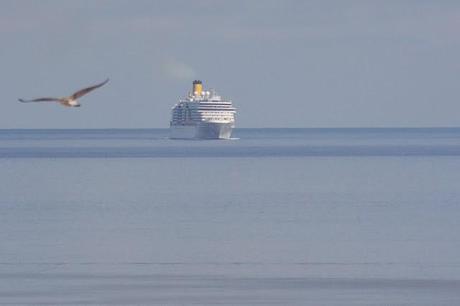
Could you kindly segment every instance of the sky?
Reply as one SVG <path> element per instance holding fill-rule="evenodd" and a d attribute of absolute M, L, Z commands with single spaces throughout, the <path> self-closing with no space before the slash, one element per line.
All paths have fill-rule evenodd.
<path fill-rule="evenodd" d="M 172 106 L 189 92 L 193 79 L 202 80 L 206 88 L 214 88 L 238 108 L 236 127 L 260 127 L 445 127 L 460 126 L 459 78 L 460 74 L 460 1 L 401 0 L 397 1 L 350 1 L 232 0 L 155 1 L 147 0 L 1 0 L 0 5 L 0 104 L 0 128 L 168 128 Z M 108 76 L 111 81 L 103 87 L 81 98 L 82 108 L 68 108 L 52 103 L 21 104 L 16 99 L 46 96 L 66 96 L 83 87 L 103 81 Z"/>

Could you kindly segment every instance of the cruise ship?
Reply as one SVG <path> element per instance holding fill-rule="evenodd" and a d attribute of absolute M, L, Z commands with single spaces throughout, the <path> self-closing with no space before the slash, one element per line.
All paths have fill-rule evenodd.
<path fill-rule="evenodd" d="M 170 139 L 230 139 L 235 124 L 235 118 L 236 110 L 233 106 L 231 101 L 224 99 L 213 90 L 207 91 L 203 89 L 202 81 L 194 80 L 192 89 L 186 98 L 179 101 L 172 109 L 172 118 L 170 122 Z"/>

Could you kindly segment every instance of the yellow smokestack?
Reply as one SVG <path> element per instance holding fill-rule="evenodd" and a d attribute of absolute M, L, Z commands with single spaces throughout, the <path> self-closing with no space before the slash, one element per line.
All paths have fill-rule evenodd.
<path fill-rule="evenodd" d="M 203 89 L 202 82 L 199 80 L 195 80 L 193 83 L 193 87 L 192 94 L 198 96 L 200 96 L 202 93 Z"/>

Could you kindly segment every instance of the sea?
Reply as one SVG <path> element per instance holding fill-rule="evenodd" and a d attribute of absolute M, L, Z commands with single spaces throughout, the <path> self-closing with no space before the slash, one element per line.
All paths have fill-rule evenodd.
<path fill-rule="evenodd" d="M 268 129 L 236 129 L 232 140 L 169 140 L 167 129 L 0 130 L 0 305 L 413 305 L 460 305 L 460 128 L 366 128 Z"/>

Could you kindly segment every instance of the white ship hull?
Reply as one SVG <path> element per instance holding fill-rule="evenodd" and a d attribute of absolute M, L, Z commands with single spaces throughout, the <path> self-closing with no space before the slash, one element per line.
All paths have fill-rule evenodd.
<path fill-rule="evenodd" d="M 232 133 L 233 125 L 232 123 L 221 123 L 210 122 L 206 123 L 200 123 L 196 125 L 171 125 L 170 130 L 170 138 L 173 139 L 230 139 Z"/>
<path fill-rule="evenodd" d="M 196 80 L 193 83 L 193 87 L 185 99 L 181 99 L 172 109 L 170 124 L 170 139 L 230 139 L 232 131 L 235 125 L 235 116 L 236 110 L 231 101 L 224 99 L 213 90 L 209 91 L 203 90 L 202 81 Z"/>

